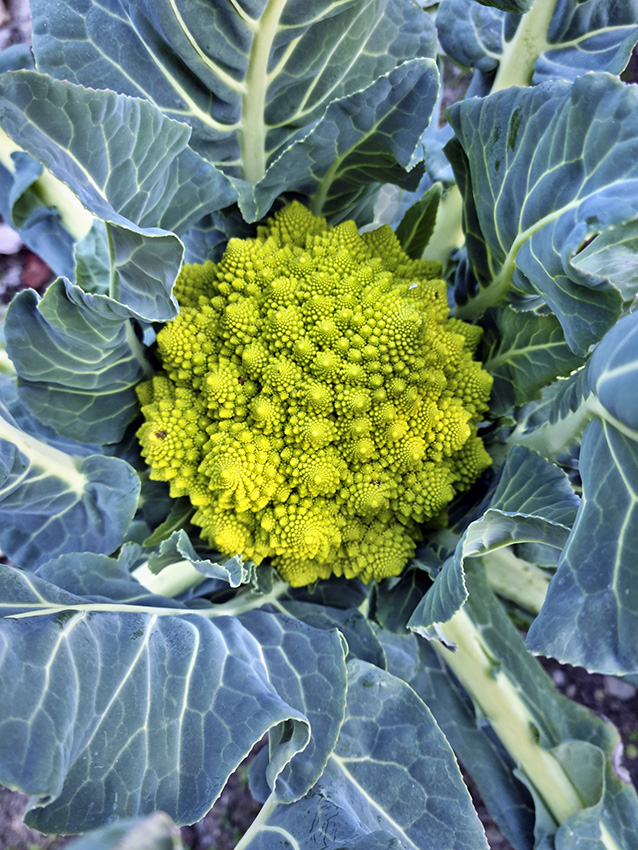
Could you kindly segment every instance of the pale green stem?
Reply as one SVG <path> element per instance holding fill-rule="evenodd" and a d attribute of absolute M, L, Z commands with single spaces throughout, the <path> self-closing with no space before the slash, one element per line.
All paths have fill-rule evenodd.
<path fill-rule="evenodd" d="M 534 732 L 533 721 L 516 685 L 494 662 L 480 632 L 465 610 L 461 609 L 442 629 L 446 638 L 457 646 L 453 652 L 436 641 L 430 644 L 450 668 L 480 710 L 489 721 L 494 731 L 513 759 L 527 777 L 556 821 L 559 825 L 585 807 L 585 803 L 553 753 L 541 747 Z"/>
<path fill-rule="evenodd" d="M 204 581 L 206 577 L 187 560 L 183 560 L 166 566 L 158 573 L 153 573 L 146 563 L 135 569 L 132 574 L 135 579 L 153 594 L 168 597 L 176 597 Z"/>
<path fill-rule="evenodd" d="M 9 374 L 15 375 L 15 368 L 13 363 L 6 352 L 0 343 L 0 373 Z"/>
<path fill-rule="evenodd" d="M 491 551 L 481 558 L 488 581 L 494 592 L 535 614 L 539 613 L 545 599 L 550 579 L 547 573 L 534 564 L 516 556 L 510 547 L 505 547 Z"/>
<path fill-rule="evenodd" d="M 264 176 L 266 169 L 266 139 L 267 127 L 265 121 L 265 111 L 268 80 L 268 66 L 273 42 L 278 29 L 280 18 L 286 5 L 286 0 L 269 0 L 256 29 L 249 60 L 245 91 L 242 98 L 242 123 L 240 132 L 241 146 L 241 158 L 244 179 L 254 184 Z"/>
<path fill-rule="evenodd" d="M 497 72 L 490 94 L 515 85 L 530 86 L 535 63 L 541 53 L 550 46 L 547 41 L 547 34 L 555 9 L 555 0 L 536 0 L 530 10 L 522 16 L 517 30 L 512 40 L 505 44 Z M 458 189 L 455 185 L 447 193 L 440 203 L 434 232 L 422 258 L 429 260 L 437 260 L 445 264 L 452 250 L 461 247 L 464 243 L 464 236 L 462 228 L 462 199 Z M 461 318 L 471 318 L 475 315 L 476 299 L 471 299 L 467 306 L 466 315 L 461 313 L 462 307 L 457 314 Z M 491 302 L 497 303 L 504 297 L 504 293 L 496 293 L 494 285 L 489 288 Z M 504 282 L 509 289 L 510 279 Z M 484 307 L 493 306 L 490 302 Z"/>
<path fill-rule="evenodd" d="M 292 850 L 299 850 L 299 845 L 292 834 L 283 828 L 267 824 L 267 820 L 276 808 L 278 803 L 273 792 L 266 801 L 255 819 L 235 847 L 235 850 L 245 850 L 251 843 L 257 834 L 267 832 L 272 832 L 275 837 L 274 840 L 277 846 L 288 847 Z"/>
<path fill-rule="evenodd" d="M 514 86 L 530 86 L 533 74 L 535 63 L 539 56 L 551 46 L 546 39 L 551 21 L 555 11 L 555 0 L 535 0 L 530 10 L 522 16 L 516 32 L 511 41 L 505 44 L 495 79 L 490 94 Z"/>
<path fill-rule="evenodd" d="M 182 616 L 189 615 L 211 620 L 223 616 L 237 616 L 248 611 L 270 605 L 281 609 L 278 600 L 288 591 L 288 585 L 281 581 L 276 583 L 271 592 L 267 594 L 261 594 L 251 591 L 241 592 L 231 600 L 205 608 L 188 609 L 123 603 L 84 603 L 72 605 L 54 604 L 48 602 L 31 603 L 30 610 L 15 614 L 6 614 L 9 619 L 29 619 L 42 616 L 48 616 L 68 611 L 92 613 L 99 612 L 131 614 L 145 613 L 160 617 Z M 176 595 L 175 591 L 180 592 L 176 583 L 171 590 L 171 595 Z M 198 580 L 191 587 L 207 578 L 201 573 Z M 145 585 L 151 592 L 155 592 L 155 585 Z"/>
<path fill-rule="evenodd" d="M 506 440 L 508 446 L 520 445 L 537 452 L 549 460 L 554 460 L 569 448 L 579 442 L 586 427 L 593 417 L 597 416 L 609 424 L 629 439 L 638 442 L 638 432 L 613 416 L 602 404 L 597 396 L 592 392 L 576 409 L 554 422 L 545 422 L 527 433 L 524 421 L 515 428 Z"/>
<path fill-rule="evenodd" d="M 79 495 L 85 491 L 86 477 L 80 470 L 83 458 L 70 455 L 43 442 L 16 427 L 0 416 L 0 440 L 5 440 L 16 445 L 19 451 L 26 456 L 31 465 L 43 470 L 65 482 L 71 491 Z"/>
<path fill-rule="evenodd" d="M 465 239 L 462 224 L 463 202 L 458 186 L 452 185 L 439 202 L 434 230 L 422 256 L 424 260 L 437 261 L 445 265 L 452 250 L 462 247 Z"/>
<path fill-rule="evenodd" d="M 80 241 L 88 234 L 93 222 L 93 216 L 82 204 L 70 188 L 44 167 L 43 172 L 31 188 L 36 192 L 45 207 L 56 209 L 60 214 L 62 223 L 66 229 L 76 241 Z M 0 128 L 0 163 L 11 172 L 15 173 L 15 166 L 11 154 L 24 151 Z"/>

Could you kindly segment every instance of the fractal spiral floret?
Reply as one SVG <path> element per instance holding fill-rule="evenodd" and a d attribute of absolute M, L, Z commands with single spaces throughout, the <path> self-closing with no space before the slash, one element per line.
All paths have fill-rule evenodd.
<path fill-rule="evenodd" d="M 352 220 L 333 227 L 293 202 L 258 229 L 256 239 L 231 239 L 219 264 L 185 265 L 175 287 L 181 314 L 158 333 L 157 349 L 164 371 L 137 388 L 145 421 L 138 434 L 152 478 L 169 482 L 172 497 L 188 496 L 196 510 L 193 520 L 205 538 L 227 555 L 241 554 L 259 564 L 267 557 L 287 582 L 298 587 L 335 574 L 366 581 L 398 575 L 414 552 L 422 524 L 441 513 L 457 492 L 467 488 L 491 462 L 476 431 L 490 396 L 491 378 L 473 358 L 481 329 L 449 317 L 444 281 L 434 279 L 439 265 L 407 257 L 389 226 L 360 235 Z"/>

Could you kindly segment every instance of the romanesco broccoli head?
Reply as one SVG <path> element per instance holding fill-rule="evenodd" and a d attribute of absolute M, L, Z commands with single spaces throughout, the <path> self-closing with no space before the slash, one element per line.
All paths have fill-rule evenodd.
<path fill-rule="evenodd" d="M 352 220 L 333 227 L 293 202 L 260 227 L 256 239 L 231 239 L 219 264 L 185 265 L 175 286 L 181 314 L 158 333 L 157 348 L 164 371 L 138 388 L 144 420 L 138 434 L 153 479 L 169 482 L 172 497 L 188 496 L 196 510 L 192 521 L 201 527 L 202 536 L 228 555 L 240 553 L 259 564 L 267 557 L 289 583 L 298 587 L 333 574 L 369 580 L 398 575 L 414 552 L 421 525 L 442 512 L 457 492 L 468 487 L 491 462 L 476 431 L 487 404 L 492 379 L 473 358 L 481 330 L 449 316 L 444 282 L 435 278 L 439 265 L 407 257 L 389 226 L 360 235 Z"/>

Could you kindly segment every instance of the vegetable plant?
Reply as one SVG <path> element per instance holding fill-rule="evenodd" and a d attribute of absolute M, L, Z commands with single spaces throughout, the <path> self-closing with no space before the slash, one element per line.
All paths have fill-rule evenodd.
<path fill-rule="evenodd" d="M 624 72 L 638 37 L 638 3 L 565 0 L 442 0 L 437 4 L 407 0 L 32 0 L 33 46 L 11 48 L 0 55 L 0 211 L 58 275 L 43 296 L 21 291 L 6 310 L 0 364 L 0 569 L 0 782 L 31 795 L 26 823 L 45 832 L 87 832 L 76 847 L 178 846 L 173 825 L 193 823 L 210 809 L 238 764 L 267 735 L 250 768 L 250 791 L 264 806 L 237 848 L 472 849 L 488 846 L 465 781 L 470 780 L 515 850 L 635 847 L 638 798 L 619 767 L 616 729 L 558 694 L 535 654 L 638 682 L 638 322 L 638 92 Z M 444 110 L 440 74 L 452 62 L 472 71 L 466 95 Z"/>

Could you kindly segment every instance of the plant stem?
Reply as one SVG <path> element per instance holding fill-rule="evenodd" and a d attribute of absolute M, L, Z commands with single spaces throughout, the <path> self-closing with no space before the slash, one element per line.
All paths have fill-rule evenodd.
<path fill-rule="evenodd" d="M 547 573 L 534 564 L 517 557 L 509 546 L 489 552 L 481 558 L 488 581 L 494 592 L 535 614 L 539 613 L 546 595 L 550 579 Z"/>
<path fill-rule="evenodd" d="M 522 16 L 515 34 L 511 41 L 505 44 L 497 73 L 490 94 L 517 85 L 530 86 L 536 60 L 550 45 L 547 40 L 547 34 L 555 10 L 556 0 L 535 0 L 530 10 Z"/>
<path fill-rule="evenodd" d="M 75 240 L 79 241 L 87 235 L 91 228 L 93 221 L 93 216 L 81 203 L 77 197 L 68 186 L 43 167 L 42 174 L 30 188 L 37 194 L 44 206 L 57 210 L 60 215 L 62 224 Z M 0 128 L 0 162 L 10 173 L 15 173 L 15 164 L 12 158 L 12 154 L 18 152 L 25 152 Z"/>
<path fill-rule="evenodd" d="M 299 845 L 293 836 L 286 830 L 280 827 L 268 825 L 267 820 L 278 805 L 277 801 L 273 792 L 266 801 L 255 819 L 244 835 L 236 845 L 234 850 L 245 850 L 251 843 L 258 833 L 271 832 L 280 837 L 274 840 L 283 847 L 288 846 L 293 850 L 299 850 Z"/>
<path fill-rule="evenodd" d="M 145 563 L 135 569 L 132 574 L 135 579 L 153 594 L 172 598 L 180 595 L 205 580 L 205 576 L 200 572 L 187 560 L 182 560 L 169 565 L 164 568 L 157 574 L 152 572 Z"/>
<path fill-rule="evenodd" d="M 266 7 L 255 30 L 242 102 L 241 157 L 244 179 L 254 184 L 264 176 L 266 169 L 266 140 L 267 126 L 265 122 L 266 95 L 269 80 L 268 68 L 273 42 L 278 30 L 280 18 L 286 5 L 286 0 L 268 0 Z"/>
<path fill-rule="evenodd" d="M 464 234 L 462 224 L 463 201 L 458 186 L 452 185 L 440 200 L 434 229 L 431 237 L 422 256 L 425 260 L 438 261 L 445 265 L 452 250 L 459 248 L 464 244 Z"/>
<path fill-rule="evenodd" d="M 492 658 L 480 632 L 464 608 L 441 627 L 446 638 L 457 645 L 453 652 L 436 641 L 431 644 L 468 692 L 516 763 L 520 766 L 558 824 L 560 824 L 585 807 L 585 803 L 560 763 L 552 752 L 541 747 L 534 733 L 533 721 L 516 685 Z"/>
<path fill-rule="evenodd" d="M 21 478 L 26 477 L 28 471 L 32 466 L 40 469 L 64 482 L 71 492 L 79 496 L 83 493 L 87 482 L 86 477 L 80 470 L 84 458 L 79 456 L 72 456 L 28 434 L 17 427 L 0 415 L 0 440 L 5 440 L 15 445 L 19 452 L 29 460 L 29 468 L 21 473 Z M 19 485 L 15 482 L 13 488 Z"/>

